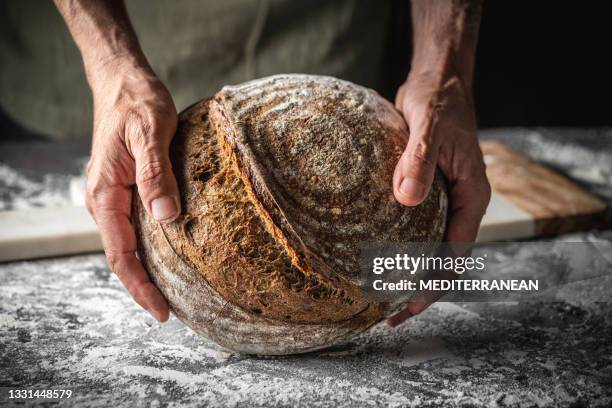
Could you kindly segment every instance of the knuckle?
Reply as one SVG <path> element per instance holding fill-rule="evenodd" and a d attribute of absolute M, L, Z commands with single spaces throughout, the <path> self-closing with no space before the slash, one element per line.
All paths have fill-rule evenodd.
<path fill-rule="evenodd" d="M 484 192 L 484 196 L 485 196 L 487 200 L 486 199 L 487 203 L 490 199 L 492 192 L 492 188 L 488 179 L 486 178 L 487 177 L 483 178 L 483 185 L 482 187 Z"/>
<path fill-rule="evenodd" d="M 95 210 L 98 206 L 99 200 L 99 189 L 92 186 L 88 183 L 86 190 L 85 197 L 85 203 L 88 210 L 93 216 Z"/>
<path fill-rule="evenodd" d="M 95 218 L 94 204 L 92 196 L 91 196 L 88 194 L 86 194 L 85 199 L 85 205 L 88 212 L 91 216 Z"/>
<path fill-rule="evenodd" d="M 477 204 L 478 208 L 483 215 L 485 213 L 491 198 L 492 190 L 489 182 L 486 177 L 481 177 L 476 183 L 475 189 L 479 193 L 476 195 L 477 199 Z"/>
<path fill-rule="evenodd" d="M 130 113 L 126 122 L 126 132 L 127 138 L 132 146 L 135 148 L 141 148 L 147 145 L 150 126 L 147 121 L 144 121 L 141 116 L 135 113 Z"/>
<path fill-rule="evenodd" d="M 159 131 L 159 123 L 154 117 L 149 119 L 140 119 L 140 131 L 139 133 L 142 138 L 142 145 L 146 148 L 148 147 L 156 141 L 156 136 Z"/>
<path fill-rule="evenodd" d="M 87 206 L 95 210 L 97 208 L 101 205 L 102 199 L 107 188 L 103 183 L 96 179 L 88 179 L 86 187 L 85 201 Z"/>
<path fill-rule="evenodd" d="M 150 135 L 152 135 L 154 139 L 157 136 L 164 130 L 163 121 L 160 120 L 159 115 L 153 114 L 148 121 L 148 125 L 147 130 L 148 130 Z"/>
<path fill-rule="evenodd" d="M 90 181 L 88 179 L 85 196 L 85 204 L 87 209 L 97 223 L 106 221 L 111 216 L 115 215 L 118 211 L 125 199 L 121 194 L 118 195 L 117 186 L 110 184 L 106 180 L 99 178 L 95 178 Z"/>
<path fill-rule="evenodd" d="M 121 262 L 123 258 L 123 254 L 118 252 L 112 251 L 106 251 L 106 255 L 107 261 L 112 272 L 118 275 L 119 274 Z"/>
<path fill-rule="evenodd" d="M 90 158 L 88 162 L 87 161 L 86 170 L 86 175 L 90 175 L 92 172 L 93 166 L 94 168 L 94 163 L 93 158 Z"/>
<path fill-rule="evenodd" d="M 173 121 L 169 120 L 169 115 L 163 112 L 158 112 L 153 109 L 146 109 L 139 113 L 131 113 L 130 120 L 132 128 L 130 135 L 133 139 L 133 143 L 138 146 L 145 149 L 151 146 L 155 146 L 167 133 L 173 133 L 170 129 L 174 123 Z"/>
<path fill-rule="evenodd" d="M 146 147 L 151 142 L 153 131 L 153 127 L 152 119 L 147 116 L 150 116 L 140 110 L 132 109 L 126 115 L 126 134 L 131 143 L 134 147 L 141 148 Z"/>
<path fill-rule="evenodd" d="M 412 152 L 412 159 L 421 165 L 431 166 L 435 165 L 433 153 L 433 149 L 430 146 L 430 144 L 424 141 L 419 141 L 416 146 Z"/>
<path fill-rule="evenodd" d="M 432 171 L 436 166 L 437 158 L 434 150 L 429 142 L 421 139 L 416 145 L 407 152 L 406 159 L 404 162 L 407 170 L 416 173 L 423 171 Z"/>
<path fill-rule="evenodd" d="M 157 161 L 150 161 L 144 164 L 138 171 L 136 177 L 136 181 L 139 185 L 143 185 L 147 187 L 156 187 L 160 185 L 163 176 L 166 169 L 166 165 L 163 162 L 155 160 Z"/>

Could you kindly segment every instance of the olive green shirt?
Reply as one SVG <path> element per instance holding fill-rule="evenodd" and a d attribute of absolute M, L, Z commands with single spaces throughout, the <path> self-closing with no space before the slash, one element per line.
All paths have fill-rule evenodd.
<path fill-rule="evenodd" d="M 127 0 L 127 8 L 145 54 L 159 77 L 168 87 L 179 111 L 194 102 L 214 93 L 223 86 L 278 73 L 303 73 L 333 75 L 376 89 L 384 76 L 382 65 L 391 16 L 391 2 L 342 0 L 334 1 L 267 0 Z M 61 17 L 50 1 L 29 0 L 0 2 L 0 105 L 5 122 L 10 121 L 32 132 L 58 140 L 84 140 L 90 138 L 92 123 L 92 99 L 85 77 L 80 55 Z"/>

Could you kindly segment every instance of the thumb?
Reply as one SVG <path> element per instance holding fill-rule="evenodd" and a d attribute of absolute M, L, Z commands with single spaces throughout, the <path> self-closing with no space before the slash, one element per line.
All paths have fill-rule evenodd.
<path fill-rule="evenodd" d="M 180 198 L 175 176 L 172 170 L 172 166 L 169 156 L 169 145 L 176 129 L 176 122 L 172 126 L 166 126 L 158 131 L 152 127 L 150 136 L 145 138 L 145 142 L 134 146 L 133 152 L 136 168 L 136 182 L 138 189 L 138 193 L 145 207 L 151 216 L 159 222 L 171 222 L 180 215 Z"/>
<path fill-rule="evenodd" d="M 440 144 L 435 135 L 436 114 L 434 109 L 427 109 L 427 111 L 420 113 L 405 115 L 411 128 L 408 143 L 398 162 L 394 172 L 393 187 L 395 197 L 402 204 L 408 206 L 415 206 L 421 203 L 427 196 L 435 175 Z"/>

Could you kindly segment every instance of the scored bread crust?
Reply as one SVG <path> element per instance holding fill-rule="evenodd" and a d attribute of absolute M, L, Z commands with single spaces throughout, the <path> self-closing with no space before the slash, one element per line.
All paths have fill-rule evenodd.
<path fill-rule="evenodd" d="M 281 354 L 301 352 L 324 347 L 363 331 L 384 318 L 398 306 L 371 300 L 360 289 L 358 246 L 362 241 L 441 241 L 444 235 L 447 207 L 444 180 L 437 174 L 428 198 L 417 208 L 402 207 L 394 200 L 391 187 L 393 168 L 407 141 L 408 131 L 398 111 L 373 91 L 326 76 L 281 75 L 222 89 L 214 98 L 202 101 L 182 112 L 170 154 L 182 199 L 182 214 L 173 224 L 158 224 L 149 217 L 139 200 L 134 199 L 134 218 L 139 244 L 139 254 L 151 277 L 167 299 L 173 312 L 195 331 L 228 348 L 246 353 Z"/>

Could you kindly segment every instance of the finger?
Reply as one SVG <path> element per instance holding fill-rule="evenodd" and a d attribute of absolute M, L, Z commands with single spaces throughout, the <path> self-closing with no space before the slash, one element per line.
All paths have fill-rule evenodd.
<path fill-rule="evenodd" d="M 451 201 L 453 205 L 451 212 L 450 222 L 447 232 L 447 241 L 454 244 L 447 249 L 454 252 L 452 256 L 465 256 L 471 249 L 471 245 L 457 245 L 457 243 L 472 243 L 476 238 L 480 224 L 490 199 L 490 186 L 485 177 L 474 176 L 467 182 L 456 182 L 451 189 Z M 401 311 L 387 319 L 387 324 L 394 327 L 408 319 L 421 313 L 444 295 L 445 291 L 425 291 L 419 290 L 412 295 L 406 307 Z"/>
<path fill-rule="evenodd" d="M 406 320 L 412 317 L 417 315 L 430 306 L 434 302 L 416 301 L 410 301 L 406 307 L 401 311 L 390 317 L 385 322 L 391 327 L 395 327 L 402 323 Z"/>
<path fill-rule="evenodd" d="M 434 178 L 440 145 L 435 132 L 437 117 L 436 109 L 430 106 L 426 106 L 404 114 L 410 127 L 410 135 L 408 143 L 395 169 L 393 182 L 395 198 L 403 205 L 412 206 L 418 205 L 426 198 Z"/>
<path fill-rule="evenodd" d="M 146 209 L 153 218 L 160 222 L 170 222 L 177 218 L 180 213 L 180 201 L 178 188 L 169 157 L 169 148 L 170 142 L 176 130 L 176 123 L 157 124 L 155 119 L 141 121 L 135 121 L 141 125 L 132 130 L 128 136 L 131 141 L 131 149 L 136 165 L 136 182 L 138 189 L 138 193 Z"/>
<path fill-rule="evenodd" d="M 410 298 L 405 308 L 401 311 L 387 319 L 387 324 L 392 327 L 394 327 L 400 324 L 406 320 L 421 313 L 443 296 L 446 292 L 442 291 L 424 290 L 417 290 Z"/>
<path fill-rule="evenodd" d="M 406 308 L 394 315 L 388 318 L 385 322 L 391 327 L 395 327 L 402 323 L 406 320 L 421 313 L 427 307 L 433 303 L 430 302 L 409 302 Z"/>
<path fill-rule="evenodd" d="M 105 252 L 111 269 L 118 277 L 137 303 L 145 309 L 156 319 L 161 322 L 166 321 L 170 315 L 167 303 L 160 291 L 153 285 L 142 265 L 136 256 L 136 238 L 129 217 L 131 202 L 131 188 L 123 186 L 114 186 L 109 188 L 93 188 L 88 191 L 88 201 L 101 235 Z"/>
<path fill-rule="evenodd" d="M 472 243 L 476 238 L 480 224 L 485 213 L 491 196 L 491 188 L 485 176 L 476 178 L 476 176 L 468 181 L 460 182 L 456 182 L 451 189 L 451 199 L 452 205 L 449 225 L 446 238 L 448 242 L 463 243 Z"/>

